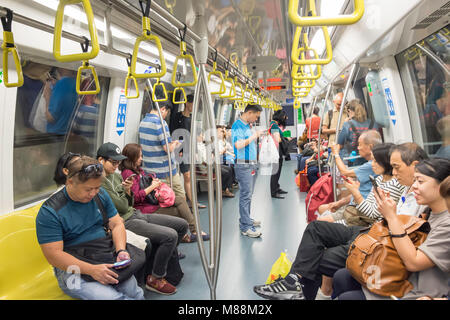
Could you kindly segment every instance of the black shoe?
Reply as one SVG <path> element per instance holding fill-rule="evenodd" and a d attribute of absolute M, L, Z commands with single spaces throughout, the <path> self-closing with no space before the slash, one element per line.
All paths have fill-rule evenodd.
<path fill-rule="evenodd" d="M 279 194 L 287 194 L 288 192 L 281 189 L 280 189 L 276 192 Z"/>
<path fill-rule="evenodd" d="M 254 286 L 253 290 L 257 294 L 262 297 L 267 299 L 278 300 L 304 300 L 304 296 L 302 290 L 302 286 L 295 275 L 289 275 L 285 278 L 280 277 L 271 284 L 265 285 Z"/>
<path fill-rule="evenodd" d="M 279 194 L 274 194 L 276 195 L 272 195 L 272 198 L 283 199 L 285 198 Z"/>

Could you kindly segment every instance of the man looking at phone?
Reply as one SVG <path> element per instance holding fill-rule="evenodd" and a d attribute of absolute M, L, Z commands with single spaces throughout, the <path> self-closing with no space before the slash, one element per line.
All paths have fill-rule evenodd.
<path fill-rule="evenodd" d="M 370 192 L 372 185 L 370 179 L 370 175 L 375 176 L 375 175 L 372 169 L 372 150 L 375 145 L 382 143 L 381 135 L 376 130 L 370 130 L 362 133 L 358 140 L 358 149 L 360 156 L 369 161 L 355 169 L 349 169 L 344 163 L 339 154 L 339 144 L 331 145 L 331 149 L 335 158 L 337 168 L 343 177 L 353 179 L 357 179 L 360 184 L 359 190 L 364 199 L 365 199 Z M 320 206 L 318 211 L 323 215 L 318 220 L 331 221 L 337 221 L 343 219 L 343 214 L 346 205 L 350 203 L 352 199 L 352 195 L 350 195 L 334 202 Z M 333 220 L 329 220 L 332 216 Z"/>
<path fill-rule="evenodd" d="M 257 151 L 256 140 L 265 132 L 261 131 L 252 131 L 251 124 L 255 123 L 260 116 L 262 110 L 261 106 L 254 104 L 249 104 L 241 115 L 232 126 L 232 143 L 236 157 L 235 172 L 236 178 L 239 183 L 240 192 L 239 201 L 239 211 L 240 215 L 239 224 L 240 230 L 243 235 L 254 238 L 261 236 L 261 231 L 256 231 L 255 227 L 260 226 L 260 221 L 253 220 L 250 216 L 251 202 L 253 192 L 256 181 L 258 167 L 257 164 Z"/>
<path fill-rule="evenodd" d="M 168 265 L 172 256 L 174 259 L 178 255 L 177 246 L 187 231 L 188 227 L 187 221 L 181 218 L 162 214 L 142 214 L 140 211 L 133 208 L 134 198 L 130 189 L 133 183 L 133 176 L 131 176 L 124 181 L 119 173 L 115 172 L 121 161 L 128 157 L 122 155 L 119 147 L 112 143 L 105 143 L 97 150 L 97 159 L 104 167 L 106 176 L 103 181 L 102 186 L 109 194 L 117 210 L 124 222 L 125 228 L 133 232 L 150 240 L 155 257 L 152 265 L 146 264 L 146 289 L 162 294 L 172 294 L 176 292 L 176 288 L 165 280 Z"/>
<path fill-rule="evenodd" d="M 159 103 L 161 114 L 163 119 L 159 118 L 158 110 L 155 103 L 150 101 L 152 108 L 140 123 L 139 130 L 139 140 L 142 147 L 143 159 L 142 169 L 147 173 L 154 173 L 158 179 L 165 183 L 170 185 L 170 178 L 169 163 L 167 154 L 171 152 L 172 183 L 171 187 L 177 196 L 186 200 L 185 191 L 176 167 L 175 158 L 173 151 L 182 144 L 178 141 L 172 141 L 169 129 L 165 120 L 171 110 L 171 106 L 166 102 Z M 164 135 L 163 124 L 167 135 L 167 140 L 169 145 L 166 145 L 166 140 Z"/>
<path fill-rule="evenodd" d="M 53 195 L 42 205 L 36 218 L 36 226 L 37 238 L 43 253 L 50 264 L 54 267 L 55 275 L 61 288 L 65 293 L 74 298 L 90 300 L 97 299 L 105 300 L 132 299 L 143 300 L 143 290 L 138 286 L 134 275 L 122 282 L 118 282 L 118 274 L 114 272 L 113 264 L 93 264 L 83 261 L 63 250 L 67 247 L 77 245 L 85 242 L 106 237 L 101 210 L 96 202 L 100 200 L 108 219 L 117 258 L 117 262 L 129 260 L 130 256 L 126 250 L 126 233 L 123 221 L 114 206 L 108 194 L 100 188 L 104 177 L 103 166 L 94 159 L 84 156 L 68 164 L 68 174 L 65 187 Z M 91 276 L 95 281 L 87 281 L 79 274 Z M 94 199 L 98 195 L 98 200 Z"/>

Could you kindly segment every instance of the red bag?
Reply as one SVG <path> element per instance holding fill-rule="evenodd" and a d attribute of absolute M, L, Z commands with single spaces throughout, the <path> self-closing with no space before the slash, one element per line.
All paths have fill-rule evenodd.
<path fill-rule="evenodd" d="M 319 178 L 313 185 L 310 189 L 306 197 L 305 201 L 307 216 L 307 221 L 308 223 L 317 219 L 318 215 L 316 212 L 321 204 L 328 204 L 334 200 L 333 191 L 333 184 L 332 177 L 331 173 L 326 173 Z"/>
<path fill-rule="evenodd" d="M 300 185 L 299 187 L 301 192 L 308 192 L 310 188 L 310 184 L 308 179 L 307 172 L 303 172 L 303 171 L 299 173 L 300 177 Z"/>

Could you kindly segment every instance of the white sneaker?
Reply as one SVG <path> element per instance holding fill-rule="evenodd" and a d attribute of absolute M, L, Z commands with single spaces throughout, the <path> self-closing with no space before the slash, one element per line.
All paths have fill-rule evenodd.
<path fill-rule="evenodd" d="M 261 221 L 255 220 L 253 220 L 253 226 L 256 227 L 260 227 L 261 225 Z"/>
<path fill-rule="evenodd" d="M 248 231 L 242 232 L 241 230 L 242 235 L 249 236 L 247 237 L 255 238 L 260 237 L 262 233 L 259 231 L 253 231 L 250 229 L 246 230 Z"/>

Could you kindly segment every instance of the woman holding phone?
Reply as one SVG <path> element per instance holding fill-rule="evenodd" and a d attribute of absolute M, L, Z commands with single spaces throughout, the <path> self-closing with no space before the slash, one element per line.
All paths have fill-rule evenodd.
<path fill-rule="evenodd" d="M 131 184 L 130 190 L 133 194 L 134 203 L 133 206 L 144 214 L 151 214 L 156 213 L 183 218 L 188 223 L 191 234 L 184 236 L 182 242 L 195 242 L 197 239 L 197 231 L 195 225 L 194 217 L 185 199 L 176 195 L 173 206 L 167 207 L 162 207 L 149 203 L 146 198 L 152 191 L 161 186 L 162 182 L 154 176 L 150 186 L 141 189 L 140 181 L 141 177 L 146 174 L 141 167 L 143 159 L 142 148 L 139 144 L 131 143 L 125 146 L 122 151 L 122 155 L 126 157 L 118 166 L 124 180 L 128 179 L 130 176 L 135 175 Z M 203 232 L 202 233 L 202 237 L 204 241 L 209 240 L 209 235 Z"/>
<path fill-rule="evenodd" d="M 417 248 L 406 234 L 404 227 L 398 218 L 396 211 L 397 204 L 391 197 L 389 193 L 384 192 L 381 188 L 378 189 L 380 196 L 375 195 L 378 210 L 386 221 L 390 231 L 393 243 L 405 267 L 411 274 L 408 279 L 413 286 L 412 290 L 405 294 L 401 299 L 415 299 L 424 297 L 441 298 L 447 296 L 449 290 L 448 285 L 448 275 L 450 271 L 450 217 L 448 210 L 449 201 L 448 192 L 449 182 L 443 183 L 450 174 L 450 160 L 441 158 L 434 158 L 430 160 L 424 160 L 415 166 L 414 182 L 412 186 L 417 204 L 428 206 L 431 210 L 427 220 L 430 225 L 430 230 L 425 241 Z M 356 280 L 352 278 L 347 269 L 340 269 L 335 274 L 333 280 L 334 295 L 340 300 L 377 300 L 390 298 L 377 295 L 362 287 Z"/>

